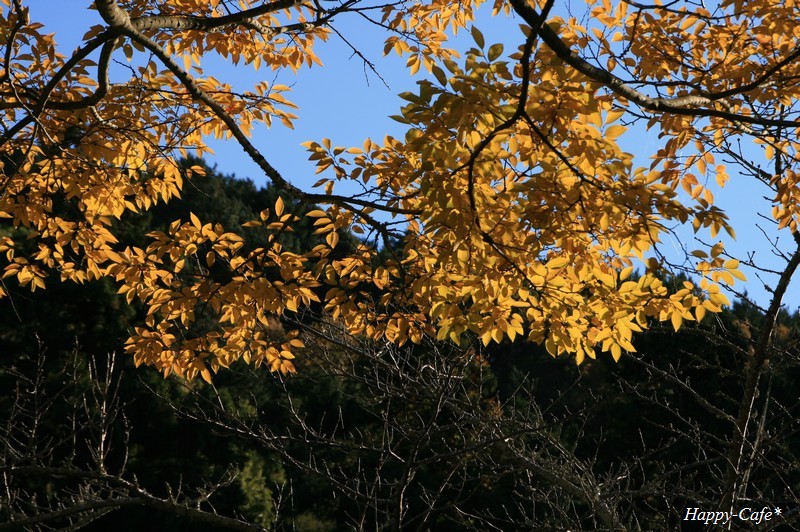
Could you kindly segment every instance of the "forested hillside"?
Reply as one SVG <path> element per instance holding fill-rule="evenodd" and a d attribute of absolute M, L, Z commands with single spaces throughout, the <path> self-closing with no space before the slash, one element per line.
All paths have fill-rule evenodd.
<path fill-rule="evenodd" d="M 681 330 L 655 326 L 635 339 L 636 352 L 615 362 L 607 353 L 577 366 L 573 358 L 551 356 L 544 347 L 521 341 L 483 345 L 475 335 L 464 335 L 459 344 L 430 338 L 400 346 L 349 335 L 337 321 L 313 306 L 270 322 L 271 336 L 285 342 L 288 330 L 301 330 L 295 375 L 237 362 L 209 383 L 164 375 L 150 368 L 136 369 L 123 341 L 147 312 L 138 302 L 129 306 L 110 278 L 81 283 L 49 283 L 45 291 L 7 286 L 10 304 L 1 306 L 0 417 L 1 529 L 176 530 L 417 530 L 643 529 L 679 529 L 687 507 L 713 508 L 724 490 L 726 458 L 744 384 L 741 367 L 749 361 L 764 315 L 743 302 Z M 796 526 L 800 485 L 797 382 L 800 377 L 800 315 L 780 312 L 773 342 L 780 354 L 768 368 L 756 402 L 758 445 L 744 455 L 750 497 L 760 506 L 784 507 L 785 513 L 767 525 Z M 147 232 L 165 230 L 174 219 L 219 219 L 225 230 L 245 235 L 245 246 L 258 246 L 240 226 L 277 201 L 277 191 L 228 176 L 196 159 L 183 166 L 195 168 L 195 178 L 183 189 L 181 204 L 157 205 L 142 217 L 122 217 L 113 228 L 130 245 L 145 246 Z M 284 247 L 300 253 L 322 241 L 309 222 L 281 235 Z M 358 235 L 340 234 L 342 253 L 359 245 Z M 315 209 L 284 199 L 289 212 Z M 682 288 L 684 279 L 665 278 L 672 292 Z M 2 229 L 24 243 L 25 230 Z M 384 254 L 403 253 L 400 246 Z"/>

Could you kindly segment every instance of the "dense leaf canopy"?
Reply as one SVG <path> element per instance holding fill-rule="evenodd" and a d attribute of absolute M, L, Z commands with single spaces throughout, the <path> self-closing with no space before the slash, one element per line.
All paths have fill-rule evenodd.
<path fill-rule="evenodd" d="M 143 303 L 147 315 L 134 329 L 126 346 L 136 361 L 191 378 L 204 378 L 240 359 L 287 373 L 302 342 L 295 332 L 276 338 L 271 324 L 282 316 L 316 304 L 352 333 L 399 343 L 421 341 L 425 334 L 459 343 L 468 334 L 488 343 L 522 336 L 545 345 L 550 354 L 573 353 L 579 362 L 600 350 L 617 357 L 634 349 L 631 338 L 655 319 L 670 322 L 675 329 L 729 303 L 720 287 L 744 278 L 719 242 L 693 251 L 684 264 L 697 279 L 670 293 L 662 281 L 669 266 L 657 247 L 672 225 L 687 223 L 700 231 L 733 233 L 725 213 L 715 206 L 711 183 L 726 184 L 729 163 L 772 188 L 772 216 L 779 227 L 797 235 L 798 190 L 794 159 L 798 145 L 798 11 L 792 1 L 719 1 L 712 9 L 691 1 L 649 5 L 604 0 L 588 3 L 589 22 L 560 17 L 557 2 L 496 1 L 493 16 L 517 15 L 522 21 L 516 51 L 491 42 L 472 23 L 478 2 L 348 0 L 343 2 L 184 0 L 98 0 L 93 4 L 105 23 L 87 30 L 82 46 L 67 58 L 55 53 L 56 38 L 29 17 L 24 0 L 3 0 L 0 87 L 3 237 L 3 276 L 36 291 L 54 271 L 64 283 L 111 277 L 130 303 Z M 260 83 L 244 92 L 204 71 L 204 56 L 217 53 L 237 65 L 296 71 L 320 62 L 315 54 L 345 16 L 361 18 L 386 29 L 385 52 L 404 55 L 411 73 L 430 72 L 396 118 L 409 127 L 404 137 L 366 140 L 362 147 L 336 147 L 327 138 L 305 144 L 321 176 L 315 192 L 304 191 L 284 178 L 249 140 L 254 127 L 288 125 L 297 119 L 287 86 Z M 232 139 L 254 160 L 281 195 L 244 227 L 259 236 L 249 239 L 193 213 L 152 234 L 148 246 L 124 245 L 115 233 L 115 219 L 175 200 L 201 167 L 178 164 L 181 157 L 206 154 L 211 137 Z M 647 168 L 639 168 L 619 144 L 631 125 L 653 129 L 664 141 Z M 288 249 L 281 237 L 306 219 L 320 238 L 309 251 Z M 740 144 L 754 139 L 763 145 L 771 169 L 752 164 Z M 458 30 L 471 31 L 474 47 L 454 51 L 447 38 Z M 794 257 L 774 289 L 778 306 L 800 258 Z M 339 181 L 362 182 L 365 193 L 349 196 L 336 194 Z M 129 60 L 128 74 L 109 76 L 110 63 Z M 343 251 L 339 238 L 351 232 L 363 239 Z"/>

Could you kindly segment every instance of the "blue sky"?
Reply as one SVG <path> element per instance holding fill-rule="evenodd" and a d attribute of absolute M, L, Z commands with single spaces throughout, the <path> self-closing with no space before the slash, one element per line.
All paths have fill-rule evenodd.
<path fill-rule="evenodd" d="M 272 164 L 292 183 L 306 189 L 318 179 L 300 142 L 328 137 L 338 146 L 360 145 L 367 136 L 379 140 L 386 135 L 403 136 L 403 126 L 388 118 L 404 104 L 397 93 L 414 89 L 417 79 L 409 76 L 404 60 L 394 55 L 383 57 L 383 34 L 354 16 L 339 23 L 337 27 L 376 67 L 383 80 L 365 68 L 363 61 L 354 55 L 348 46 L 335 36 L 316 49 L 325 66 L 301 70 L 298 74 L 265 70 L 257 72 L 251 67 L 233 68 L 222 60 L 204 63 L 205 72 L 243 88 L 250 88 L 254 82 L 266 80 L 291 86 L 293 91 L 287 96 L 300 107 L 294 131 L 277 124 L 271 129 L 262 128 L 253 134 L 254 143 Z M 714 192 L 720 205 L 728 211 L 737 231 L 737 241 L 726 240 L 726 246 L 739 255 L 754 253 L 757 262 L 779 268 L 780 264 L 767 244 L 767 239 L 779 238 L 779 247 L 791 247 L 791 235 L 763 234 L 756 224 L 767 230 L 769 223 L 758 219 L 758 212 L 769 215 L 769 203 L 761 197 L 768 191 L 742 177 L 732 174 L 729 186 Z M 31 19 L 45 23 L 47 30 L 56 33 L 60 52 L 67 55 L 81 42 L 80 38 L 90 26 L 101 22 L 97 13 L 88 9 L 91 1 L 35 0 L 30 3 Z M 214 161 L 222 172 L 250 178 L 258 184 L 266 183 L 260 171 L 235 142 L 214 142 Z M 502 17 L 491 19 L 489 5 L 484 5 L 479 12 L 478 26 L 485 35 L 487 43 L 504 42 L 507 55 L 522 42 L 517 19 Z M 648 157 L 660 143 L 655 133 L 637 131 L 620 139 L 623 148 L 635 154 L 638 165 L 649 166 Z M 678 238 L 667 237 L 663 249 L 678 252 L 682 244 L 691 249 L 698 247 L 693 241 L 695 236 L 689 227 L 677 229 Z M 747 290 L 761 305 L 767 304 L 768 294 L 751 270 L 742 268 L 748 277 Z M 792 311 L 800 306 L 800 291 L 795 285 L 784 301 Z M 462 35 L 463 49 L 474 45 L 469 35 Z M 576 15 L 582 11 L 582 2 L 572 2 Z M 752 147 L 754 161 L 760 158 L 759 149 Z M 714 243 L 708 234 L 700 234 L 704 241 Z"/>

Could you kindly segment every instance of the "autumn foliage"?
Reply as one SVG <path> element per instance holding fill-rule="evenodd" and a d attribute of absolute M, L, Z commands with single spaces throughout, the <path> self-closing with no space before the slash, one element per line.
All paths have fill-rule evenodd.
<path fill-rule="evenodd" d="M 631 337 L 657 319 L 677 328 L 729 303 L 722 289 L 744 279 L 737 261 L 717 241 L 691 250 L 682 266 L 695 276 L 674 292 L 663 281 L 672 270 L 659 245 L 674 226 L 689 224 L 706 239 L 734 233 L 726 214 L 715 205 L 713 190 L 728 183 L 731 163 L 773 188 L 772 215 L 778 226 L 796 236 L 800 195 L 793 163 L 798 146 L 799 12 L 792 1 L 721 1 L 711 9 L 694 2 L 642 5 L 632 2 L 588 1 L 586 22 L 566 17 L 556 1 L 496 0 L 492 15 L 519 17 L 518 49 L 506 49 L 472 24 L 479 1 L 419 0 L 401 3 L 361 0 L 339 2 L 182 0 L 97 0 L 94 5 L 106 23 L 87 29 L 82 46 L 67 58 L 55 53 L 56 36 L 29 18 L 25 0 L 0 0 L 0 63 L 2 278 L 36 290 L 51 282 L 84 282 L 111 277 L 128 302 L 144 305 L 146 316 L 126 345 L 136 362 L 190 378 L 210 375 L 240 359 L 288 373 L 301 342 L 295 331 L 276 337 L 271 322 L 315 304 L 351 333 L 398 343 L 419 342 L 425 334 L 459 343 L 471 335 L 486 343 L 522 337 L 544 344 L 551 355 L 573 354 L 578 362 L 606 351 L 616 358 L 633 349 Z M 289 87 L 263 82 L 242 93 L 204 69 L 204 58 L 213 52 L 244 68 L 297 70 L 321 63 L 315 53 L 348 17 L 373 21 L 386 29 L 385 53 L 405 56 L 411 75 L 420 76 L 418 92 L 401 94 L 407 103 L 395 118 L 408 126 L 404 138 L 368 139 L 359 147 L 337 147 L 327 138 L 305 144 L 320 176 L 308 191 L 286 180 L 248 139 L 255 128 L 290 126 L 297 118 Z M 181 198 L 181 190 L 200 168 L 181 167 L 180 158 L 209 154 L 208 138 L 236 141 L 284 197 L 244 226 L 266 243 L 254 247 L 216 222 L 191 216 L 153 234 L 147 247 L 125 246 L 114 233 L 115 219 Z M 620 146 L 626 134 L 640 134 L 647 127 L 662 140 L 645 168 Z M 279 242 L 304 218 L 310 218 L 320 239 L 309 252 L 289 251 Z M 770 167 L 753 164 L 739 146 L 758 142 Z M 475 44 L 463 51 L 450 48 L 450 35 L 469 31 Z M 361 181 L 367 192 L 355 197 L 336 193 L 342 181 Z M 361 238 L 356 246 L 340 246 L 342 233 Z M 112 60 L 130 65 L 125 74 L 109 71 Z"/>

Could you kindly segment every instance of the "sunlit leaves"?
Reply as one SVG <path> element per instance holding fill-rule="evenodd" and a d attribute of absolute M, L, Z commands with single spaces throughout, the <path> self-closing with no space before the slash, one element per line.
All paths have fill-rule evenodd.
<path fill-rule="evenodd" d="M 148 306 L 146 328 L 138 328 L 126 346 L 137 362 L 151 364 L 168 372 L 175 372 L 190 378 L 205 371 L 216 371 L 241 358 L 255 364 L 266 363 L 271 369 L 285 373 L 294 370 L 291 361 L 293 348 L 302 347 L 292 335 L 288 342 L 281 340 L 275 316 L 307 306 L 318 298 L 313 289 L 319 284 L 308 270 L 306 257 L 282 250 L 280 244 L 270 239 L 270 248 L 260 248 L 244 253 L 242 238 L 235 234 L 223 232 L 221 227 L 203 223 L 191 214 L 188 223 L 173 222 L 168 232 L 152 232 L 153 243 L 145 250 L 135 248 L 126 250 L 108 271 L 122 284 L 120 291 L 130 300 L 135 297 Z M 262 219 L 245 224 L 275 235 L 286 229 L 286 224 L 294 219 L 293 214 L 283 214 L 283 200 L 279 200 L 274 214 L 263 213 Z M 208 314 L 214 316 L 220 327 L 209 326 Z M 197 322 L 197 310 L 205 312 L 205 320 Z"/>
<path fill-rule="evenodd" d="M 714 8 L 642 6 L 606 0 L 590 1 L 588 17 L 552 17 L 546 24 L 574 54 L 588 59 L 601 76 L 582 74 L 538 38 L 525 42 L 535 24 L 522 25 L 516 50 L 475 26 L 474 11 L 479 3 L 424 0 L 403 3 L 281 4 L 272 11 L 259 2 L 137 1 L 121 3 L 139 35 L 95 26 L 85 35 L 85 55 L 67 59 L 56 54 L 55 39 L 8 1 L 0 17 L 3 103 L 2 184 L 0 215 L 13 238 L 2 234 L 3 279 L 41 290 L 54 272 L 61 281 L 80 282 L 111 276 L 128 302 L 141 302 L 146 315 L 126 346 L 138 364 L 151 364 L 165 373 L 206 379 L 239 359 L 289 373 L 300 340 L 279 321 L 315 303 L 352 333 L 403 344 L 431 335 L 443 341 L 488 343 L 525 338 L 542 343 L 553 356 L 572 354 L 578 362 L 604 351 L 616 359 L 634 349 L 633 336 L 658 319 L 677 329 L 729 303 L 722 290 L 746 279 L 720 242 L 692 251 L 682 266 L 696 276 L 671 292 L 660 246 L 671 228 L 689 224 L 699 236 L 735 235 L 731 221 L 715 202 L 715 190 L 735 180 L 732 162 L 771 188 L 772 214 L 779 228 L 797 231 L 800 195 L 794 164 L 799 146 L 794 128 L 773 125 L 797 117 L 797 13 L 774 2 L 723 2 Z M 406 102 L 393 118 L 406 127 L 406 134 L 347 148 L 326 139 L 304 143 L 319 176 L 314 196 L 300 192 L 279 176 L 246 140 L 258 127 L 291 127 L 298 118 L 288 85 L 264 81 L 243 89 L 211 73 L 215 54 L 235 65 L 292 73 L 321 63 L 315 49 L 331 35 L 336 21 L 357 11 L 388 31 L 382 52 L 402 55 L 411 75 L 431 75 L 400 96 Z M 182 168 L 179 157 L 209 154 L 208 138 L 236 139 L 283 193 L 242 229 L 258 234 L 263 244 L 248 247 L 240 235 L 193 214 L 151 234 L 149 246 L 121 246 L 113 232 L 114 220 L 175 199 L 201 167 Z M 628 79 L 649 99 L 684 103 L 676 112 L 636 106 L 611 88 Z M 284 250 L 280 238 L 302 223 L 312 224 L 315 239 L 304 254 Z M 654 138 L 649 168 L 641 168 L 623 147 L 643 132 L 645 123 Z M 752 163 L 737 149 L 753 134 L 769 167 Z M 333 192 L 339 182 L 357 184 L 362 193 L 342 197 Z M 463 30 L 468 50 L 456 50 L 450 38 Z M 125 67 L 107 80 L 105 69 L 112 59 Z M 509 13 L 509 5 L 497 2 L 494 14 Z M 754 128 L 751 117 L 767 121 Z"/>
<path fill-rule="evenodd" d="M 382 148 L 371 146 L 369 157 L 341 158 L 345 150 L 327 142 L 306 144 L 321 173 L 334 169 L 337 179 L 347 178 L 356 169 L 375 172 L 377 185 L 385 195 L 402 190 L 415 191 L 398 204 L 410 210 L 420 210 L 422 224 L 406 240 L 404 270 L 417 274 L 410 291 L 388 292 L 381 302 L 422 310 L 430 319 L 437 338 L 458 343 L 469 332 L 486 344 L 524 336 L 546 344 L 550 354 L 574 353 L 579 361 L 601 349 L 616 357 L 633 350 L 632 335 L 646 327 L 648 316 L 680 323 L 703 298 L 670 297 L 665 286 L 649 272 L 632 283 L 633 260 L 643 258 L 658 239 L 662 219 L 687 219 L 691 211 L 677 202 L 670 188 L 652 184 L 657 177 L 631 168 L 631 156 L 621 151 L 614 141 L 626 128 L 614 123 L 622 114 L 606 101 L 592 96 L 592 87 L 563 73 L 562 85 L 537 85 L 532 88 L 537 99 L 558 99 L 564 111 L 554 117 L 550 108 L 530 107 L 531 122 L 520 121 L 503 131 L 493 131 L 509 115 L 496 115 L 515 84 L 504 63 L 488 63 L 478 50 L 466 57 L 463 67 L 452 62 L 444 65 L 455 76 L 447 79 L 442 69 L 434 71 L 440 86 L 421 81 L 419 92 L 400 95 L 408 102 L 398 120 L 411 126 L 403 144 L 389 138 Z M 351 320 L 337 310 L 346 300 L 352 310 L 368 312 L 364 317 L 374 320 L 372 334 L 404 342 L 406 321 L 373 305 L 348 299 L 343 292 L 334 292 L 329 308 L 347 323 Z M 546 143 L 533 128 L 555 118 L 560 122 Z M 352 271 L 364 282 L 363 272 L 353 266 L 337 271 L 337 282 Z M 353 321 L 352 332 L 371 331 L 361 317 Z M 315 211 L 316 223 L 325 228 L 330 222 L 323 211 Z M 475 151 L 492 132 L 495 136 L 475 158 Z M 473 38 L 480 42 L 482 34 L 473 30 Z"/>

